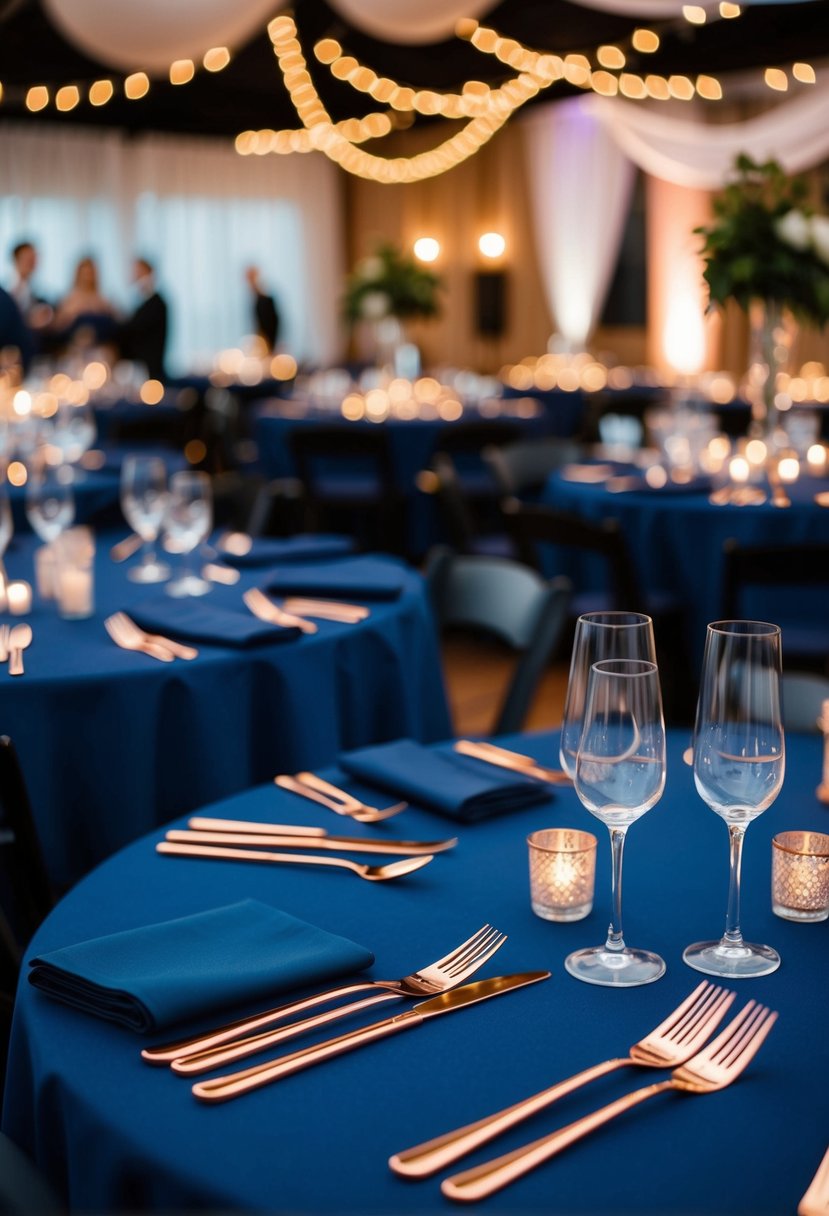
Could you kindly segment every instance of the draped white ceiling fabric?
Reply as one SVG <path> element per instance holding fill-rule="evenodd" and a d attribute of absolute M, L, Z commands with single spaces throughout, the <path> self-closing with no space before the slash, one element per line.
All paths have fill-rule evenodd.
<path fill-rule="evenodd" d="M 423 44 L 445 40 L 453 35 L 457 21 L 462 18 L 478 18 L 494 8 L 497 0 L 330 0 L 331 5 L 344 19 L 373 37 L 392 43 Z"/>
<path fill-rule="evenodd" d="M 65 37 L 86 53 L 113 67 L 126 71 L 143 70 L 149 74 L 166 72 L 173 61 L 185 58 L 197 59 L 213 46 L 243 46 L 253 35 L 263 30 L 267 21 L 284 5 L 280 0 L 193 0 L 43 0 L 50 18 Z"/>
<path fill-rule="evenodd" d="M 798 173 L 829 158 L 829 124 L 825 121 L 829 102 L 829 85 L 815 86 L 755 117 L 737 123 L 713 124 L 689 119 L 685 108 L 683 117 L 617 98 L 602 98 L 595 95 L 578 99 L 576 103 L 602 124 L 625 154 L 647 173 L 682 186 L 706 189 L 719 189 L 726 179 L 738 153 L 745 153 L 757 160 L 777 159 L 788 173 Z"/>
<path fill-rule="evenodd" d="M 538 261 L 548 304 L 557 329 L 572 350 L 583 350 L 600 316 L 618 253 L 628 209 L 635 169 L 606 128 L 577 99 L 542 107 L 522 120 Z"/>

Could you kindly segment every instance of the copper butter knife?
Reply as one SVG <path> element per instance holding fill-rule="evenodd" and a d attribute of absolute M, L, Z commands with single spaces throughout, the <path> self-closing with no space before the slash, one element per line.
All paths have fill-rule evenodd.
<path fill-rule="evenodd" d="M 193 1095 L 205 1102 L 218 1102 L 227 1100 L 367 1043 L 419 1025 L 430 1018 L 454 1011 L 550 977 L 550 971 L 532 971 L 477 981 L 437 996 L 416 1005 L 410 1011 L 264 1063 L 216 1078 L 196 1083 L 192 1088 Z"/>

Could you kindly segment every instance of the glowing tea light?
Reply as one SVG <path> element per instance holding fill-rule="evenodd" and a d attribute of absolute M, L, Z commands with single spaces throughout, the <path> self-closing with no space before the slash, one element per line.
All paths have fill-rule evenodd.
<path fill-rule="evenodd" d="M 32 589 L 29 583 L 22 581 L 14 581 L 7 584 L 6 591 L 8 610 L 10 614 L 17 616 L 25 615 L 31 611 L 32 599 Z"/>
<path fill-rule="evenodd" d="M 774 836 L 772 843 L 772 909 L 775 914 L 787 920 L 806 922 L 824 921 L 829 917 L 829 835 L 808 831 L 787 831 Z"/>
<path fill-rule="evenodd" d="M 528 836 L 531 905 L 534 913 L 543 919 L 564 922 L 580 920 L 592 911 L 597 838 L 590 833 L 566 828 L 535 831 Z"/>
<path fill-rule="evenodd" d="M 767 459 L 768 451 L 766 444 L 762 440 L 752 439 L 746 444 L 745 455 L 750 464 L 758 467 L 763 465 Z"/>
<path fill-rule="evenodd" d="M 809 472 L 815 475 L 820 476 L 825 475 L 827 468 L 827 450 L 825 446 L 821 444 L 812 444 L 808 450 L 806 456 Z"/>
<path fill-rule="evenodd" d="M 660 465 L 653 465 L 647 469 L 644 475 L 647 485 L 655 489 L 663 488 L 667 483 L 668 479 L 667 471 Z"/>
<path fill-rule="evenodd" d="M 779 461 L 778 468 L 778 473 L 781 481 L 788 483 L 792 483 L 798 480 L 800 472 L 800 463 L 798 459 L 794 457 L 785 457 Z"/>
<path fill-rule="evenodd" d="M 744 457 L 736 456 L 731 459 L 728 466 L 729 476 L 734 483 L 743 483 L 747 482 L 751 471 L 749 463 Z"/>
<path fill-rule="evenodd" d="M 77 565 L 57 565 L 55 590 L 60 614 L 64 619 L 85 619 L 93 614 L 93 575 L 90 563 L 79 564 Z"/>

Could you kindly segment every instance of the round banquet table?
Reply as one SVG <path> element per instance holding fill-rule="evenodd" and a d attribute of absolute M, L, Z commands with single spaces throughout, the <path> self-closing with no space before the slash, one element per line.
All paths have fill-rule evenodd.
<path fill-rule="evenodd" d="M 699 801 L 681 754 L 688 736 L 676 732 L 669 741 L 668 781 L 663 799 L 631 831 L 625 867 L 625 927 L 628 943 L 657 950 L 668 962 L 664 979 L 644 987 L 618 991 L 578 983 L 561 966 L 569 950 L 603 941 L 609 910 L 609 849 L 604 829 L 581 807 L 572 788 L 558 788 L 553 801 L 468 826 L 413 808 L 394 819 L 394 836 L 427 839 L 458 833 L 459 845 L 416 873 L 394 882 L 370 884 L 343 872 L 160 856 L 153 851 L 160 830 L 129 846 L 85 878 L 43 923 L 26 956 L 117 930 L 156 922 L 253 897 L 360 943 L 376 954 L 369 978 L 396 978 L 440 956 L 487 921 L 510 936 L 480 977 L 547 968 L 551 979 L 372 1044 L 220 1105 L 199 1104 L 186 1079 L 140 1061 L 140 1047 L 192 1034 L 252 1011 L 241 1007 L 148 1038 L 54 1002 L 23 982 L 18 993 L 3 1116 L 4 1128 L 33 1158 L 74 1211 L 99 1212 L 147 1210 L 396 1213 L 452 1210 L 433 1179 L 415 1183 L 395 1177 L 386 1166 L 389 1155 L 496 1110 L 601 1060 L 619 1056 L 685 998 L 703 978 L 680 961 L 688 942 L 718 934 L 725 921 L 728 840 L 722 822 Z M 786 828 L 825 829 L 827 811 L 814 795 L 822 764 L 819 735 L 789 738 L 786 780 L 777 802 L 749 829 L 744 860 L 743 925 L 748 939 L 774 944 L 784 959 L 778 972 L 763 979 L 737 981 L 734 1013 L 751 997 L 779 1011 L 779 1020 L 758 1056 L 735 1085 L 711 1096 L 662 1095 L 490 1199 L 486 1209 L 501 1212 L 657 1216 L 775 1216 L 794 1211 L 826 1148 L 829 1119 L 825 1034 L 829 973 L 825 963 L 827 924 L 797 924 L 776 918 L 770 910 L 770 838 Z M 599 834 L 596 903 L 588 919 L 559 925 L 535 917 L 529 907 L 526 834 L 551 824 L 581 827 Z M 525 1143 L 663 1075 L 623 1069 L 595 1082 L 466 1159 L 456 1170 Z M 249 791 L 212 809 L 217 813 L 340 828 L 341 820 L 276 788 Z M 557 738 L 549 734 L 506 741 L 550 764 L 556 761 Z M 340 1030 L 395 1013 L 396 1003 L 337 1024 Z M 334 769 L 325 774 L 364 797 L 370 792 Z M 350 834 L 392 834 L 354 823 Z"/>
<path fill-rule="evenodd" d="M 421 575 L 401 565 L 404 586 L 398 599 L 372 603 L 370 616 L 357 626 L 318 621 L 318 634 L 246 648 L 201 644 L 197 660 L 162 663 L 146 655 L 118 649 L 105 632 L 103 618 L 160 592 L 128 581 L 127 570 L 136 559 L 117 566 L 109 558 L 110 545 L 121 533 L 98 536 L 95 566 L 95 613 L 89 620 L 62 621 L 53 602 L 36 602 L 29 618 L 35 638 L 25 654 L 25 676 L 13 679 L 0 667 L 0 731 L 11 736 L 19 753 L 50 874 L 60 887 L 71 882 L 104 857 L 168 818 L 276 775 L 331 761 L 341 749 L 408 734 L 425 741 L 446 736 L 449 726 L 435 630 Z M 267 570 L 244 570 L 236 586 L 213 586 L 205 601 L 240 609 L 243 590 L 266 581 Z M 34 537 L 17 537 L 5 560 L 9 576 L 33 582 Z M 394 559 L 377 556 L 377 564 L 394 563 Z"/>
<path fill-rule="evenodd" d="M 793 505 L 785 510 L 766 504 L 750 506 L 711 505 L 708 484 L 698 490 L 675 488 L 609 491 L 605 483 L 574 480 L 572 471 L 563 468 L 550 475 L 540 498 L 545 504 L 596 521 L 611 517 L 619 519 L 642 590 L 651 595 L 666 594 L 684 606 L 690 652 L 700 658 L 707 624 L 722 616 L 722 550 L 727 538 L 735 538 L 741 545 L 829 543 L 829 510 L 814 503 L 815 494 L 829 489 L 829 481 L 805 475 L 787 490 Z M 776 593 L 773 603 L 767 598 L 755 609 L 763 619 L 773 619 L 784 627 L 783 644 L 785 654 L 786 626 L 802 628 L 825 627 L 825 606 L 822 595 L 807 591 L 794 597 Z M 554 571 L 571 575 L 578 591 L 596 586 L 596 558 L 579 559 L 568 553 Z M 614 465 L 616 474 L 623 477 L 636 471 L 626 465 Z"/>

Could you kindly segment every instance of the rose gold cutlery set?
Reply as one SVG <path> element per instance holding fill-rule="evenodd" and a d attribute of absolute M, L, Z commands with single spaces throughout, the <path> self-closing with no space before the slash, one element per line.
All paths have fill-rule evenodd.
<path fill-rule="evenodd" d="M 20 623 L 11 627 L 6 624 L 0 625 L 0 663 L 9 662 L 8 672 L 10 676 L 20 676 L 24 674 L 23 651 L 31 644 L 33 637 L 31 626 L 26 623 Z"/>

